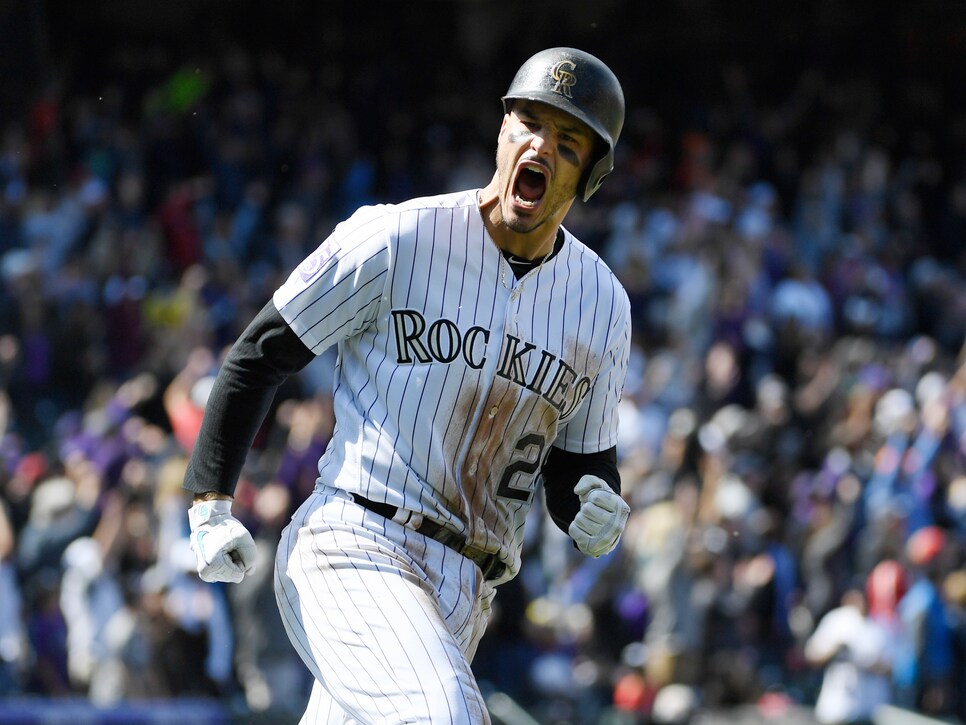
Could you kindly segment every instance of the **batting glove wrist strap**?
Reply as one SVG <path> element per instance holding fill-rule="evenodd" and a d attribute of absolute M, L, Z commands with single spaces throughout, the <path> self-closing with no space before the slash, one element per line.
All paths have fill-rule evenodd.
<path fill-rule="evenodd" d="M 198 574 L 205 582 L 240 582 L 244 576 L 254 570 L 256 549 L 252 536 L 242 523 L 231 515 L 231 500 L 214 500 L 196 503 L 188 511 L 189 526 L 191 531 L 189 539 L 191 548 L 195 554 Z"/>
<path fill-rule="evenodd" d="M 195 503 L 188 511 L 190 529 L 194 531 L 200 526 L 207 523 L 213 525 L 231 517 L 231 511 L 232 501 L 227 499 L 222 500 L 214 500 Z"/>
<path fill-rule="evenodd" d="M 585 475 L 580 480 L 574 490 L 580 499 L 581 506 L 568 532 L 580 551 L 596 558 L 611 552 L 617 545 L 629 515 L 629 505 L 601 479 L 595 476 Z"/>

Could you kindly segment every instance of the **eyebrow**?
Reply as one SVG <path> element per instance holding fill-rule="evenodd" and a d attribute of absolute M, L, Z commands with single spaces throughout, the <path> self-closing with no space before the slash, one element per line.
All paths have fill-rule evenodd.
<path fill-rule="evenodd" d="M 570 117 L 562 111 L 558 114 L 548 113 L 541 113 L 540 108 L 536 103 L 529 101 L 523 101 L 518 107 L 519 111 L 537 120 L 546 122 L 546 115 L 554 115 L 558 118 L 552 122 L 558 131 L 587 138 L 591 137 L 586 128 L 581 124 L 576 124 L 568 122 Z"/>

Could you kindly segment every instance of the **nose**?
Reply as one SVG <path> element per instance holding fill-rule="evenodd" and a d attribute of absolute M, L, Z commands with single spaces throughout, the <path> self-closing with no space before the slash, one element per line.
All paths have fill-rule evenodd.
<path fill-rule="evenodd" d="M 552 148 L 552 141 L 549 137 L 550 132 L 545 128 L 539 130 L 532 134 L 530 145 L 533 150 L 539 155 L 548 155 Z"/>

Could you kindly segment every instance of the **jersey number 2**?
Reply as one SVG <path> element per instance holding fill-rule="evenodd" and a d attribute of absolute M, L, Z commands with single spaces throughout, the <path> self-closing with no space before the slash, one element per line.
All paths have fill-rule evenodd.
<path fill-rule="evenodd" d="M 515 487 L 511 485 L 515 475 L 519 473 L 528 475 L 527 482 L 532 481 L 532 476 L 541 465 L 545 443 L 545 437 L 537 433 L 532 433 L 522 437 L 514 447 L 513 460 L 504 470 L 497 493 L 501 497 L 521 501 L 528 501 L 532 494 L 532 486 L 525 489 Z"/>

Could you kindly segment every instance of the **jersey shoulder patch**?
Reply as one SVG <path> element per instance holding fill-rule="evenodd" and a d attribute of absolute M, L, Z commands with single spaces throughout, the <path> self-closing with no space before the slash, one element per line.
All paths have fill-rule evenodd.
<path fill-rule="evenodd" d="M 325 242 L 301 262 L 298 268 L 298 272 L 303 282 L 307 283 L 311 281 L 327 263 L 331 259 L 338 253 L 341 248 L 337 237 L 330 235 Z"/>

